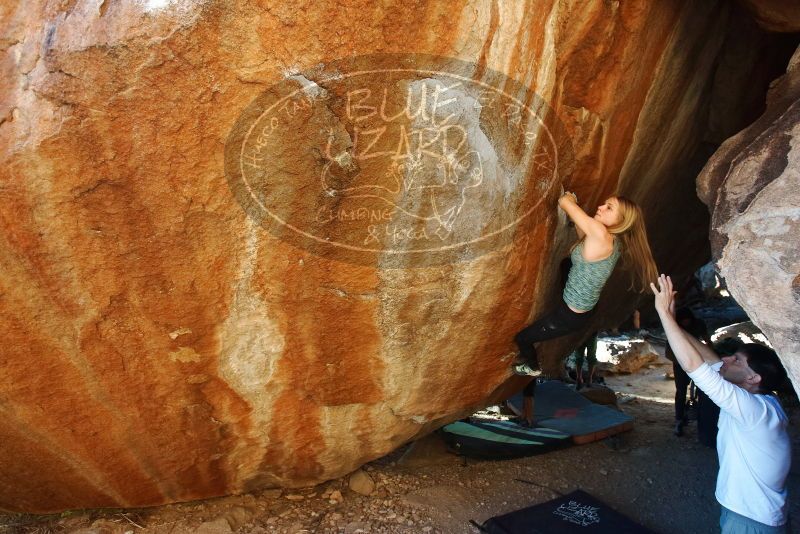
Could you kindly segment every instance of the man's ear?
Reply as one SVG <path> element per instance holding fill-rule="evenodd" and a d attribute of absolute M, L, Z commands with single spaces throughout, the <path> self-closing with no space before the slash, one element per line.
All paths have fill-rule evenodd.
<path fill-rule="evenodd" d="M 759 374 L 755 373 L 753 376 L 747 379 L 748 383 L 749 383 L 753 385 L 759 385 L 761 381 L 761 377 Z"/>

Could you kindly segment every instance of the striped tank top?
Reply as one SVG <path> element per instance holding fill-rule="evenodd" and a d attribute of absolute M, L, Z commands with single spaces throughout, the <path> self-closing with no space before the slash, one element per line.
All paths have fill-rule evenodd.
<path fill-rule="evenodd" d="M 610 276 L 620 256 L 620 247 L 618 238 L 614 238 L 612 255 L 604 259 L 596 261 L 588 261 L 583 258 L 582 253 L 584 244 L 582 240 L 573 250 L 571 254 L 572 266 L 569 272 L 567 282 L 563 294 L 563 298 L 566 304 L 577 310 L 586 311 L 592 310 L 598 301 L 603 287 Z"/>

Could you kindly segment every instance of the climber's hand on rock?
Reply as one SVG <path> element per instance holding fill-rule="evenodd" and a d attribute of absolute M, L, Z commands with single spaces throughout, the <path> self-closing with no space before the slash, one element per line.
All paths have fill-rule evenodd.
<path fill-rule="evenodd" d="M 573 192 L 567 191 L 561 195 L 561 198 L 565 198 L 570 199 L 575 203 L 577 204 L 577 197 Z"/>

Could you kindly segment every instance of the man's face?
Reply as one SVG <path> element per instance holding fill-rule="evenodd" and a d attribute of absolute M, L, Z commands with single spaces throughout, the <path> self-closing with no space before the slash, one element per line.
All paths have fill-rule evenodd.
<path fill-rule="evenodd" d="M 734 384 L 741 386 L 745 385 L 748 381 L 752 382 L 752 380 L 757 374 L 749 367 L 746 356 L 738 352 L 722 358 L 723 364 L 719 371 L 721 376 L 726 380 Z"/>

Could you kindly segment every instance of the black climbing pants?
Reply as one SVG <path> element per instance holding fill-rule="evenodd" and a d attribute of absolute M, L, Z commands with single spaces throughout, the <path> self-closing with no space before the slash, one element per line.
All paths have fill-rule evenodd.
<path fill-rule="evenodd" d="M 674 401 L 675 403 L 675 420 L 686 422 L 686 398 L 687 390 L 691 380 L 688 375 L 683 369 L 677 361 L 673 361 L 673 368 L 676 392 Z"/>
<path fill-rule="evenodd" d="M 557 308 L 531 324 L 519 332 L 515 337 L 515 341 L 519 347 L 521 359 L 534 368 L 540 368 L 538 358 L 533 343 L 556 338 L 582 330 L 588 323 L 593 314 L 594 310 L 583 313 L 577 313 L 570 309 L 562 299 Z"/>
<path fill-rule="evenodd" d="M 596 354 L 597 348 L 597 333 L 593 333 L 581 346 L 574 350 L 576 371 L 581 370 L 582 372 L 584 360 L 588 363 L 588 368 L 590 372 L 595 366 L 597 362 Z"/>

